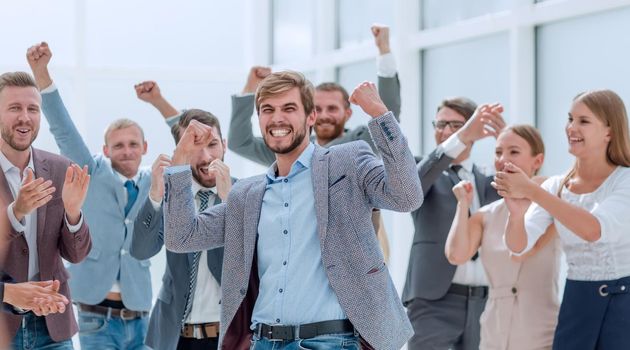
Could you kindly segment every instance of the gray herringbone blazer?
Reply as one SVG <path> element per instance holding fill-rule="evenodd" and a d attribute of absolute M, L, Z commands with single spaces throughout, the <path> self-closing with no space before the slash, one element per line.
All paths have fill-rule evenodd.
<path fill-rule="evenodd" d="M 382 156 L 382 161 L 372 153 L 367 143 L 358 141 L 325 149 L 317 146 L 312 161 L 312 171 L 318 232 L 322 248 L 322 262 L 332 286 L 344 311 L 364 340 L 377 349 L 399 349 L 412 336 L 412 329 L 384 262 L 371 219 L 373 207 L 401 211 L 413 211 L 421 205 L 423 196 L 413 157 L 395 119 L 390 112 L 369 122 L 370 133 Z M 166 190 L 164 204 L 165 226 L 165 244 L 167 249 L 179 252 L 195 251 L 225 245 L 222 287 L 223 291 L 220 341 L 223 349 L 249 349 L 251 315 L 258 291 L 256 248 L 257 230 L 264 192 L 267 183 L 264 175 L 241 180 L 234 185 L 226 202 L 196 214 L 191 191 L 190 169 L 186 167 L 168 168 L 165 177 Z"/>

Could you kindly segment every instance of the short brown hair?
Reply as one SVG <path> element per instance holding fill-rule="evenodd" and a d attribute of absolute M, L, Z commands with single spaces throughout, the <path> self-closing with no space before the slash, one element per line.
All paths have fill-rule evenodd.
<path fill-rule="evenodd" d="M 442 108 L 449 108 L 453 110 L 462 116 L 467 120 L 471 118 L 475 111 L 477 107 L 475 102 L 465 97 L 456 97 L 443 100 L 437 109 L 438 113 Z"/>
<path fill-rule="evenodd" d="M 37 89 L 37 86 L 35 81 L 31 75 L 25 72 L 8 72 L 0 75 L 0 93 L 6 87 L 33 87 Z"/>
<path fill-rule="evenodd" d="M 294 88 L 298 88 L 306 116 L 310 114 L 314 111 L 314 88 L 312 83 L 305 78 L 303 74 L 295 71 L 286 70 L 286 71 L 274 72 L 261 81 L 256 91 L 255 98 L 256 110 L 259 115 L 261 101 L 267 98 L 275 95 L 284 93 Z"/>
<path fill-rule="evenodd" d="M 219 119 L 211 113 L 203 110 L 197 109 L 191 109 L 186 111 L 182 114 L 180 119 L 178 123 L 174 124 L 171 128 L 171 133 L 176 143 L 179 143 L 180 137 L 180 131 L 186 129 L 192 120 L 196 120 L 201 123 L 207 125 L 211 127 L 216 127 L 220 137 L 222 140 L 222 136 Z"/>
<path fill-rule="evenodd" d="M 107 138 L 109 134 L 113 131 L 123 129 L 130 127 L 137 127 L 141 134 L 143 143 L 145 139 L 143 130 L 138 123 L 132 120 L 126 118 L 122 118 L 116 120 L 109 125 L 106 129 L 104 135 L 104 141 L 107 146 Z"/>
<path fill-rule="evenodd" d="M 346 109 L 350 108 L 349 95 L 346 89 L 341 86 L 340 84 L 333 82 L 325 82 L 320 84 L 316 87 L 317 92 L 318 91 L 335 92 L 339 92 L 343 95 L 342 96 L 344 102 L 344 105 Z"/>

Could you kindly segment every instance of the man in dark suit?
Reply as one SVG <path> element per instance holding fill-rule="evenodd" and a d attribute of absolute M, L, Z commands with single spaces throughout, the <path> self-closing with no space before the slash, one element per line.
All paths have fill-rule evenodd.
<path fill-rule="evenodd" d="M 87 256 L 91 247 L 90 235 L 81 213 L 89 182 L 87 168 L 82 169 L 65 158 L 31 147 L 39 131 L 41 96 L 32 77 L 25 72 L 4 73 L 0 78 L 0 124 L 2 139 L 0 146 L 0 165 L 2 169 L 0 176 L 0 194 L 3 203 L 10 203 L 5 210 L 11 226 L 9 233 L 10 242 L 1 256 L 4 273 L 18 282 L 59 280 L 59 292 L 69 300 L 68 275 L 61 258 L 74 263 L 81 261 Z M 13 347 L 22 349 L 27 344 L 34 349 L 72 349 L 71 337 L 78 330 L 72 310 L 68 308 L 63 312 L 41 317 L 18 310 L 19 315 L 0 314 L 0 322 L 6 325 L 7 334 L 13 338 Z"/>
<path fill-rule="evenodd" d="M 445 242 L 456 210 L 456 201 L 451 188 L 462 179 L 470 181 L 475 185 L 473 211 L 500 198 L 490 184 L 492 177 L 484 174 L 472 162 L 469 157 L 474 142 L 485 137 L 496 136 L 505 125 L 501 115 L 503 108 L 499 105 L 484 105 L 478 108 L 474 102 L 466 98 L 459 97 L 443 101 L 433 122 L 437 147 L 419 162 L 417 167 L 425 198 L 424 204 L 412 213 L 415 230 L 403 298 L 411 322 L 414 328 L 414 335 L 407 345 L 413 350 L 446 349 L 479 349 L 479 318 L 484 308 L 487 297 L 487 284 L 480 260 L 476 258 L 459 267 L 449 264 L 444 253 Z"/>
<path fill-rule="evenodd" d="M 162 287 L 150 318 L 146 344 L 156 350 L 194 349 L 216 349 L 218 344 L 221 291 L 220 287 L 223 255 L 223 247 L 200 252 L 188 253 L 176 253 L 167 251 L 167 264 Z M 226 199 L 232 183 L 228 167 L 223 162 L 227 142 L 221 136 L 221 131 L 218 119 L 210 113 L 195 108 L 183 113 L 177 124 L 172 127 L 173 136 L 178 144 L 182 132 L 193 119 L 210 127 L 218 137 L 210 140 L 207 145 L 197 152 L 191 163 L 196 210 L 201 211 Z M 150 194 L 140 211 L 136 220 L 130 253 L 137 259 L 147 259 L 158 253 L 163 245 L 163 213 L 161 205 L 164 190 L 163 169 L 170 164 L 170 158 L 161 154 L 154 164 L 152 171 L 152 181 Z"/>

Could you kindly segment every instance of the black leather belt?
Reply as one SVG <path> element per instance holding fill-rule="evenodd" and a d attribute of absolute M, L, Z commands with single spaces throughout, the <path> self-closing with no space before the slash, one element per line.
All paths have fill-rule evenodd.
<path fill-rule="evenodd" d="M 351 333 L 356 332 L 351 322 L 347 320 L 335 320 L 318 322 L 300 325 L 298 326 L 283 325 L 273 326 L 265 324 L 257 324 L 254 331 L 257 336 L 266 338 L 272 341 L 280 341 L 312 338 L 321 335 L 332 334 Z"/>
<path fill-rule="evenodd" d="M 447 293 L 455 294 L 470 297 L 479 297 L 484 298 L 488 296 L 488 286 L 470 286 L 453 283 L 449 288 Z"/>
<path fill-rule="evenodd" d="M 150 314 L 146 311 L 136 311 L 125 309 L 119 309 L 108 307 L 101 306 L 97 305 L 89 305 L 81 303 L 76 303 L 81 311 L 89 312 L 104 315 L 109 315 L 112 317 L 119 318 L 125 320 L 132 320 L 147 316 Z"/>

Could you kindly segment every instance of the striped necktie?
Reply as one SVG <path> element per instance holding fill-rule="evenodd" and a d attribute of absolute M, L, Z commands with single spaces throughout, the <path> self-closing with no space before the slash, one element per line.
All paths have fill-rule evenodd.
<path fill-rule="evenodd" d="M 190 314 L 192 307 L 197 278 L 198 268 L 200 259 L 202 252 L 195 252 L 192 265 L 189 274 L 189 290 L 183 317 L 181 323 L 183 327 L 187 318 Z M 201 212 L 208 208 L 209 201 L 210 197 L 213 193 L 209 190 L 200 190 L 197 192 L 197 196 L 200 202 L 198 211 Z"/>

